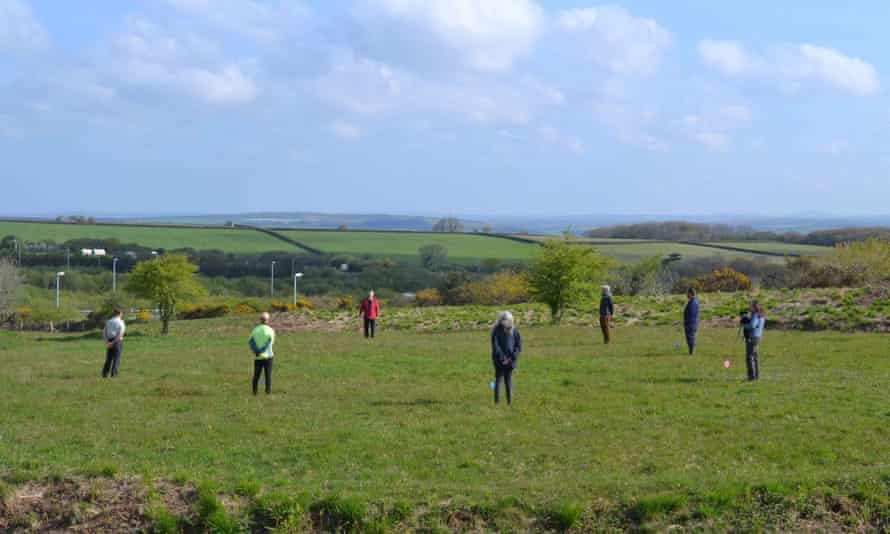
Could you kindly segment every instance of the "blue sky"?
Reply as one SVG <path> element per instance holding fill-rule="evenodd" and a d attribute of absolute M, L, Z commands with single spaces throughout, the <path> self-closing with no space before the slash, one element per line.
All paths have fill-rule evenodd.
<path fill-rule="evenodd" d="M 855 8 L 820 0 L 801 2 L 628 1 L 605 4 L 576 0 L 344 0 L 335 2 L 228 0 L 95 0 L 88 2 L 0 0 L 0 214 L 105 214 L 300 211 L 503 215 L 612 214 L 890 214 L 890 152 L 885 139 L 890 120 L 886 73 L 890 71 L 890 3 L 880 0 L 857 2 Z"/>

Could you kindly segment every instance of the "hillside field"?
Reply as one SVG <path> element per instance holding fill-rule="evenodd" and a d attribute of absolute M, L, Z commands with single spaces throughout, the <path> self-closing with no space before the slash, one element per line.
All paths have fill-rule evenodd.
<path fill-rule="evenodd" d="M 174 323 L 171 337 L 159 337 L 156 324 L 134 326 L 126 344 L 119 378 L 101 380 L 102 344 L 96 337 L 0 332 L 0 419 L 0 471 L 11 495 L 30 480 L 58 480 L 99 473 L 197 485 L 213 482 L 221 495 L 293 495 L 306 507 L 345 506 L 356 525 L 384 519 L 394 530 L 463 526 L 584 529 L 695 527 L 720 530 L 731 524 L 742 530 L 830 530 L 864 524 L 880 528 L 890 480 L 890 429 L 886 393 L 890 387 L 890 361 L 886 357 L 887 337 L 875 334 L 766 332 L 762 349 L 762 380 L 755 384 L 744 381 L 743 349 L 733 329 L 704 329 L 694 358 L 675 346 L 677 330 L 664 327 L 618 327 L 615 345 L 604 347 L 591 327 L 532 327 L 522 329 L 525 350 L 515 375 L 515 405 L 493 405 L 489 385 L 492 374 L 487 330 L 441 333 L 387 331 L 384 318 L 379 339 L 368 344 L 355 332 L 279 331 L 272 396 L 248 394 L 252 363 L 244 342 L 252 317 Z M 237 497 L 224 499 L 231 515 L 247 514 Z M 832 508 L 830 499 L 846 499 L 844 508 Z M 0 526 L 14 519 L 0 512 Z"/>
<path fill-rule="evenodd" d="M 378 257 L 413 260 L 418 258 L 418 249 L 426 245 L 437 244 L 444 246 L 448 251 L 449 260 L 464 263 L 477 261 L 488 258 L 509 261 L 525 261 L 530 259 L 538 247 L 533 245 L 500 238 L 470 234 L 420 233 L 403 232 L 397 233 L 378 232 L 320 231 L 281 230 L 280 233 L 299 242 L 331 254 L 362 255 L 366 254 Z"/>
<path fill-rule="evenodd" d="M 295 250 L 292 245 L 267 235 L 249 229 L 215 228 L 196 228 L 140 226 L 68 224 L 0 221 L 0 236 L 13 235 L 26 242 L 52 241 L 59 243 L 74 239 L 116 239 L 124 243 L 135 243 L 146 247 L 171 249 L 188 248 L 209 250 L 215 249 L 233 253 L 254 253 Z"/>

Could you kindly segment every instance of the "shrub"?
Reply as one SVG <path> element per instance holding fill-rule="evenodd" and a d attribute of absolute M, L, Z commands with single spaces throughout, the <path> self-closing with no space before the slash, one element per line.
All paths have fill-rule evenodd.
<path fill-rule="evenodd" d="M 276 300 L 271 303 L 270 308 L 273 312 L 277 312 L 281 313 L 286 312 L 292 312 L 296 310 L 296 308 L 292 303 Z"/>
<path fill-rule="evenodd" d="M 305 298 L 301 297 L 297 299 L 296 306 L 296 310 L 311 310 L 315 308 L 312 302 Z"/>
<path fill-rule="evenodd" d="M 203 305 L 182 305 L 178 312 L 178 318 L 187 320 L 221 317 L 230 313 L 231 309 L 227 304 L 205 304 Z"/>
<path fill-rule="evenodd" d="M 360 528 L 365 518 L 367 511 L 365 503 L 356 498 L 343 498 L 334 496 L 327 498 L 313 504 L 310 511 L 318 515 L 322 525 L 322 529 L 328 531 L 354 531 Z"/>
<path fill-rule="evenodd" d="M 707 275 L 698 277 L 694 281 L 703 292 L 729 292 L 744 291 L 752 289 L 750 280 L 747 276 L 728 267 L 722 269 L 718 269 Z"/>
<path fill-rule="evenodd" d="M 441 295 L 437 289 L 432 288 L 417 291 L 415 299 L 417 305 L 422 307 L 429 306 L 436 306 L 441 305 L 443 300 Z"/>
<path fill-rule="evenodd" d="M 151 321 L 153 317 L 152 313 L 147 310 L 141 310 L 135 314 L 132 318 L 132 322 L 137 323 L 147 323 Z"/>
<path fill-rule="evenodd" d="M 336 306 L 338 310 L 353 310 L 355 307 L 354 298 L 351 296 L 341 296 L 336 298 Z"/>
<path fill-rule="evenodd" d="M 558 531 L 563 532 L 570 530 L 580 524 L 583 510 L 579 505 L 572 503 L 562 503 L 553 508 L 549 514 L 549 518 L 553 525 Z"/>
<path fill-rule="evenodd" d="M 253 314 L 259 311 L 253 306 L 247 303 L 242 303 L 237 304 L 233 309 L 234 314 Z"/>
<path fill-rule="evenodd" d="M 529 288 L 527 279 L 524 275 L 506 271 L 502 271 L 487 277 L 480 281 L 469 282 L 458 288 L 455 299 L 462 304 L 501 305 L 515 304 L 529 301 Z"/>

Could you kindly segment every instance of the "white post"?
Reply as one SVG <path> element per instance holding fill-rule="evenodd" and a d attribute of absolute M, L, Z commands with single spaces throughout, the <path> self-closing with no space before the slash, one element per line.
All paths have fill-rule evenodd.
<path fill-rule="evenodd" d="M 119 258 L 115 257 L 113 259 L 113 293 L 116 293 L 116 266 L 119 260 Z"/>
<path fill-rule="evenodd" d="M 275 267 L 276 261 L 272 261 L 271 264 L 270 288 L 270 297 L 274 298 L 274 277 Z"/>
<path fill-rule="evenodd" d="M 293 303 L 296 308 L 297 302 L 297 280 L 303 276 L 303 273 L 294 273 L 293 280 Z"/>
<path fill-rule="evenodd" d="M 58 310 L 60 307 L 60 278 L 66 273 L 62 272 L 57 272 L 56 277 L 56 306 Z"/>

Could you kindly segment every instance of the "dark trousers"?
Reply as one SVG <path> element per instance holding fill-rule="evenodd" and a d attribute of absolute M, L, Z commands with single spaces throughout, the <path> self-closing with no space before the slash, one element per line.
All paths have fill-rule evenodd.
<path fill-rule="evenodd" d="M 691 328 L 685 328 L 685 335 L 686 341 L 690 355 L 693 355 L 695 350 L 697 329 Z"/>
<path fill-rule="evenodd" d="M 271 379 L 273 359 L 271 358 L 265 359 L 254 359 L 254 373 L 252 381 L 252 390 L 254 395 L 256 395 L 258 391 L 258 385 L 261 373 L 265 372 L 265 390 L 267 394 L 271 393 Z"/>
<path fill-rule="evenodd" d="M 364 335 L 367 339 L 369 337 L 374 339 L 376 327 L 376 319 L 372 319 L 364 318 Z"/>
<path fill-rule="evenodd" d="M 120 361 L 122 353 L 122 341 L 115 341 L 106 351 L 106 357 L 102 372 L 103 378 L 107 378 L 110 374 L 111 378 L 117 376 Z"/>
<path fill-rule="evenodd" d="M 605 344 L 609 344 L 611 340 L 610 329 L 610 323 L 611 317 L 607 315 L 600 315 L 600 324 Z"/>
<path fill-rule="evenodd" d="M 512 374 L 513 370 L 511 367 L 498 365 L 496 363 L 495 368 L 495 372 L 496 376 L 494 392 L 494 402 L 498 404 L 501 383 L 503 380 L 506 394 L 507 403 L 511 405 L 512 397 Z"/>
<path fill-rule="evenodd" d="M 760 338 L 753 337 L 746 339 L 746 361 L 748 380 L 759 380 L 759 350 Z"/>

